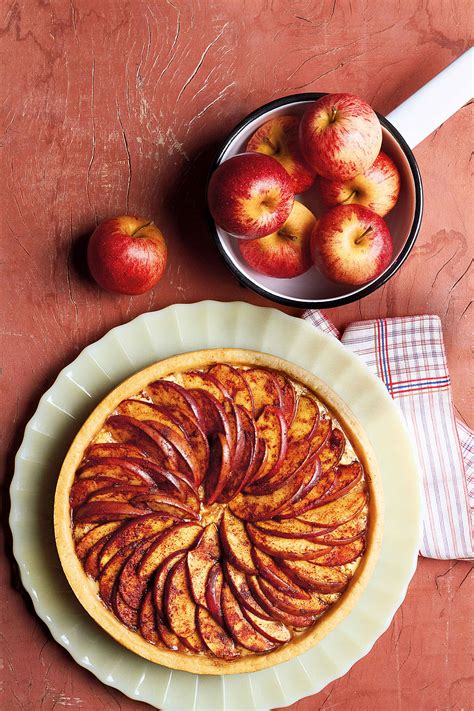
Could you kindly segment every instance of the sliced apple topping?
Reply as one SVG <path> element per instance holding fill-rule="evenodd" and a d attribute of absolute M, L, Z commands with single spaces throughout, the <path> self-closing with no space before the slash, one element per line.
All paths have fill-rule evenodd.
<path fill-rule="evenodd" d="M 223 548 L 227 558 L 232 564 L 244 573 L 256 573 L 256 569 L 252 558 L 251 551 L 252 547 L 243 522 L 231 512 L 230 508 L 226 508 L 220 522 L 219 532 Z"/>
<path fill-rule="evenodd" d="M 197 619 L 198 629 L 204 643 L 215 656 L 222 659 L 231 659 L 239 655 L 236 650 L 234 642 L 225 631 L 222 626 L 218 624 L 205 608 L 199 606 L 197 614 Z"/>
<path fill-rule="evenodd" d="M 222 590 L 222 608 L 226 624 L 233 638 L 242 646 L 254 652 L 261 653 L 270 651 L 275 645 L 270 639 L 259 632 L 245 617 L 239 604 L 226 582 Z"/>
<path fill-rule="evenodd" d="M 217 379 L 229 394 L 232 400 L 238 405 L 242 407 L 252 416 L 254 412 L 253 397 L 250 387 L 238 369 L 226 364 L 215 364 L 210 368 L 209 373 Z"/>
<path fill-rule="evenodd" d="M 186 654 L 206 654 L 229 661 L 244 654 L 264 654 L 290 641 L 296 631 L 311 627 L 347 587 L 365 549 L 368 520 L 368 497 L 363 467 L 357 459 L 348 462 L 345 433 L 311 394 L 280 372 L 215 363 L 207 370 L 177 372 L 168 380 L 153 381 L 140 394 L 122 401 L 86 450 L 69 494 L 76 551 L 86 573 L 97 581 L 99 596 L 115 617 L 149 643 Z"/>
<path fill-rule="evenodd" d="M 195 602 L 207 608 L 206 593 L 207 579 L 211 569 L 220 557 L 220 542 L 217 528 L 215 524 L 209 524 L 205 529 L 196 547 L 187 553 L 187 563 L 191 589 Z"/>
<path fill-rule="evenodd" d="M 281 408 L 284 402 L 282 392 L 276 378 L 269 371 L 259 368 L 251 368 L 242 371 L 242 375 L 247 383 L 252 393 L 254 404 L 254 414 L 257 418 L 266 406 L 272 406 Z"/>

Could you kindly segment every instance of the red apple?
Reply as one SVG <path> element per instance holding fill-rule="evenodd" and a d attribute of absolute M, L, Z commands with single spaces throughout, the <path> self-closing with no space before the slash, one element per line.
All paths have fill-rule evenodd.
<path fill-rule="evenodd" d="M 364 172 L 375 160 L 380 150 L 382 139 L 381 125 L 373 109 L 364 101 L 358 97 L 348 94 L 328 94 L 311 104 L 302 117 L 300 127 L 300 146 L 302 154 L 310 166 L 319 174 L 327 178 L 349 179 Z"/>
<path fill-rule="evenodd" d="M 311 211 L 302 204 L 295 201 L 289 217 L 280 229 L 270 235 L 259 239 L 242 241 L 239 246 L 243 258 L 255 271 L 277 278 L 290 278 L 301 275 L 312 266 L 310 251 L 310 238 L 317 220 Z"/>
<path fill-rule="evenodd" d="M 238 237 L 249 239 L 267 236 L 280 228 L 288 218 L 294 202 L 294 194 L 290 176 L 277 160 L 261 153 L 244 153 L 233 156 L 220 165 L 211 176 L 208 189 L 208 202 L 210 211 L 216 223 L 226 231 Z"/>
<path fill-rule="evenodd" d="M 381 151 L 372 165 L 363 173 L 348 180 L 320 178 L 320 189 L 323 202 L 330 207 L 341 204 L 362 204 L 383 217 L 393 208 L 397 201 L 400 188 L 400 177 L 397 167 L 390 157 Z"/>
<path fill-rule="evenodd" d="M 390 263 L 393 248 L 391 235 L 384 220 L 373 211 L 361 205 L 339 205 L 328 211 L 321 219 L 312 236 L 311 251 L 315 265 L 330 279 L 339 283 L 355 285 L 362 285 L 376 278 Z"/>
<path fill-rule="evenodd" d="M 132 295 L 141 294 L 152 288 L 163 275 L 167 260 L 167 247 L 162 233 L 152 221 L 131 216 L 123 216 L 105 220 L 96 228 L 89 240 L 87 258 L 90 271 L 96 282 L 106 290 Z"/>
<path fill-rule="evenodd" d="M 257 129 L 247 144 L 247 151 L 254 151 L 273 156 L 285 169 L 290 175 L 295 193 L 300 193 L 309 189 L 314 181 L 314 173 L 305 162 L 301 153 L 298 142 L 300 117 L 292 115 L 286 115 L 272 118 Z"/>

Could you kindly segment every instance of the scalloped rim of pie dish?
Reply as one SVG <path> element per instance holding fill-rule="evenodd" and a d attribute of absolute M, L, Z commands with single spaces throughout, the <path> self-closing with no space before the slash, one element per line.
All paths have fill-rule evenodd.
<path fill-rule="evenodd" d="M 101 628 L 123 646 L 147 660 L 173 669 L 202 674 L 231 674 L 258 671 L 286 661 L 308 650 L 321 640 L 345 618 L 354 607 L 371 576 L 380 552 L 383 530 L 383 493 L 381 479 L 374 453 L 367 436 L 345 403 L 321 379 L 296 365 L 278 357 L 256 351 L 230 348 L 193 351 L 168 358 L 150 366 L 127 379 L 100 402 L 78 432 L 65 458 L 57 482 L 54 505 L 54 529 L 56 544 L 62 568 L 73 591 L 82 606 Z M 301 383 L 316 395 L 340 424 L 364 467 L 369 493 L 369 522 L 366 550 L 347 588 L 336 603 L 309 628 L 275 650 L 264 654 L 247 654 L 231 661 L 198 654 L 179 652 L 152 645 L 137 633 L 124 626 L 107 608 L 99 597 L 97 583 L 87 576 L 76 554 L 72 530 L 69 494 L 78 467 L 86 448 L 121 401 L 138 393 L 151 382 L 175 373 L 208 366 L 215 363 L 267 368 L 281 372 Z"/>

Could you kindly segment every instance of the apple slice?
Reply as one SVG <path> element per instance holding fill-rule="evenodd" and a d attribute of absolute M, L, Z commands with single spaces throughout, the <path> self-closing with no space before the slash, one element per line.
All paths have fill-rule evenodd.
<path fill-rule="evenodd" d="M 215 563 L 209 572 L 206 583 L 205 597 L 206 601 L 206 607 L 214 620 L 222 627 L 224 627 L 224 620 L 222 612 L 221 597 L 223 582 L 224 579 L 220 563 Z"/>
<path fill-rule="evenodd" d="M 210 570 L 218 560 L 220 556 L 220 542 L 217 527 L 214 523 L 210 523 L 205 529 L 196 547 L 187 553 L 187 562 L 191 591 L 196 603 L 201 605 L 207 608 L 206 595 L 206 590 L 207 580 Z"/>
<path fill-rule="evenodd" d="M 82 503 L 96 492 L 100 491 L 102 489 L 107 489 L 117 484 L 117 480 L 110 477 L 97 477 L 96 479 L 88 478 L 76 480 L 70 490 L 69 499 L 71 507 L 74 510 Z"/>
<path fill-rule="evenodd" d="M 138 630 L 138 611 L 127 604 L 121 596 L 117 588 L 113 591 L 112 600 L 112 608 L 115 614 L 125 626 L 134 631 Z"/>
<path fill-rule="evenodd" d="M 232 460 L 230 448 L 227 439 L 223 434 L 219 433 L 211 446 L 210 459 L 209 467 L 204 482 L 204 501 L 206 506 L 210 506 L 218 499 L 231 475 L 231 466 Z"/>
<path fill-rule="evenodd" d="M 257 572 L 251 555 L 251 544 L 247 535 L 244 523 L 227 507 L 220 521 L 219 530 L 221 542 L 227 559 L 236 567 L 243 572 L 254 574 Z"/>
<path fill-rule="evenodd" d="M 128 503 L 132 506 L 135 506 L 133 499 L 141 494 L 149 492 L 149 487 L 136 485 L 116 485 L 118 484 L 99 489 L 99 490 L 89 496 L 87 503 L 100 502 L 100 501 L 107 502 Z M 140 508 L 147 508 L 143 506 Z"/>
<path fill-rule="evenodd" d="M 281 568 L 298 584 L 309 590 L 322 593 L 331 593 L 342 592 L 349 582 L 349 578 L 342 568 L 322 566 L 308 561 L 280 561 Z"/>
<path fill-rule="evenodd" d="M 164 409 L 150 403 L 134 399 L 129 399 L 121 402 L 116 409 L 118 415 L 130 417 L 140 421 L 144 421 L 158 431 L 161 436 L 168 440 L 179 453 L 187 465 L 193 473 L 195 483 L 198 484 L 203 477 L 199 470 L 199 463 L 189 441 L 180 426 L 167 413 Z M 159 446 L 163 449 L 161 441 Z M 164 453 L 169 456 L 167 451 Z"/>
<path fill-rule="evenodd" d="M 243 647 L 257 653 L 262 653 L 267 652 L 275 647 L 275 643 L 273 643 L 266 637 L 257 631 L 255 627 L 249 623 L 244 616 L 241 608 L 227 583 L 224 583 L 222 591 L 222 608 L 226 624 L 234 640 Z"/>
<path fill-rule="evenodd" d="M 297 515 L 300 519 L 319 526 L 335 527 L 348 521 L 359 511 L 365 506 L 367 497 L 365 488 L 365 484 L 362 480 L 346 494 L 337 499 L 326 504 L 309 510 L 303 513 Z"/>
<path fill-rule="evenodd" d="M 345 447 L 345 439 L 344 435 L 340 429 L 334 428 L 331 432 L 325 444 L 319 449 L 318 454 L 321 464 L 321 468 L 323 472 L 327 471 L 337 465 L 343 455 Z"/>
<path fill-rule="evenodd" d="M 242 612 L 246 618 L 258 632 L 265 636 L 272 642 L 279 644 L 287 642 L 292 638 L 292 634 L 286 625 L 276 620 L 270 620 L 256 615 L 252 612 L 242 607 Z"/>
<path fill-rule="evenodd" d="M 125 564 L 129 556 L 134 552 L 134 545 L 127 545 L 116 553 L 107 563 L 102 569 L 98 577 L 99 593 L 102 600 L 108 607 L 112 607 L 112 597 L 120 571 Z"/>
<path fill-rule="evenodd" d="M 246 492 L 261 495 L 271 493 L 277 489 L 304 464 L 308 457 L 310 448 L 309 443 L 304 440 L 297 441 L 293 440 L 288 442 L 285 458 L 281 465 L 274 474 L 267 475 L 257 480 L 246 488 Z"/>
<path fill-rule="evenodd" d="M 142 559 L 138 567 L 137 571 L 140 577 L 147 580 L 168 557 L 177 552 L 190 549 L 194 544 L 202 533 L 203 529 L 200 525 L 189 522 L 182 522 L 165 531 L 148 551 Z"/>
<path fill-rule="evenodd" d="M 150 459 L 156 463 L 162 465 L 166 463 L 165 455 L 160 447 L 156 443 L 154 439 L 150 437 L 148 432 L 138 426 L 138 421 L 124 416 L 114 415 L 108 418 L 104 426 L 104 436 L 111 436 L 117 444 L 132 446 L 139 449 Z"/>
<path fill-rule="evenodd" d="M 124 547 L 130 544 L 138 543 L 157 534 L 161 533 L 175 523 L 177 519 L 171 516 L 162 516 L 158 514 L 148 514 L 123 525 L 115 532 L 107 543 L 102 552 L 100 562 L 101 570 L 115 554 Z"/>
<path fill-rule="evenodd" d="M 235 515 L 242 519 L 253 522 L 261 520 L 266 520 L 275 516 L 292 501 L 298 496 L 298 493 L 304 485 L 307 472 L 304 466 L 298 469 L 280 488 L 270 494 L 258 495 L 251 495 L 242 493 L 237 496 L 230 502 L 229 507 Z"/>
<path fill-rule="evenodd" d="M 87 449 L 84 458 L 85 460 L 94 459 L 105 457 L 119 458 L 121 459 L 130 457 L 141 458 L 145 456 L 143 451 L 136 446 L 129 443 L 123 444 L 114 442 L 112 443 L 99 443 L 90 445 Z"/>
<path fill-rule="evenodd" d="M 324 528 L 315 528 L 313 525 L 295 518 L 281 520 L 276 520 L 272 519 L 268 521 L 255 522 L 254 526 L 266 533 L 279 537 L 288 538 L 307 538 L 311 539 L 318 538 L 318 542 L 325 542 L 319 540 L 319 537 L 327 534 L 330 529 Z"/>
<path fill-rule="evenodd" d="M 217 379 L 229 394 L 232 400 L 238 405 L 242 407 L 252 416 L 254 411 L 253 404 L 253 397 L 249 387 L 239 370 L 232 366 L 219 363 L 214 365 L 210 368 L 209 373 Z"/>
<path fill-rule="evenodd" d="M 280 511 L 278 517 L 282 520 L 292 519 L 309 510 L 318 505 L 321 498 L 330 492 L 335 483 L 336 477 L 335 471 L 332 469 L 322 474 L 320 478 L 310 491 L 298 501 L 291 504 Z"/>
<path fill-rule="evenodd" d="M 202 481 L 203 475 L 199 467 L 199 463 L 189 442 L 183 432 L 178 428 L 174 429 L 155 421 L 147 421 L 147 424 L 153 428 L 163 439 L 167 441 L 179 456 L 175 464 L 174 459 L 168 458 L 172 469 L 176 469 L 184 474 L 188 480 L 196 486 Z"/>
<path fill-rule="evenodd" d="M 167 415 L 180 427 L 190 444 L 194 452 L 199 464 L 199 470 L 201 473 L 202 478 L 207 469 L 209 460 L 209 444 L 206 436 L 198 423 L 197 418 L 188 416 L 185 410 L 175 407 L 170 407 L 166 409 Z"/>
<path fill-rule="evenodd" d="M 235 658 L 238 654 L 235 648 L 234 642 L 227 634 L 224 630 L 213 618 L 205 608 L 199 607 L 197 611 L 197 622 L 198 630 L 206 646 L 211 652 L 215 656 L 222 659 L 230 659 Z"/>
<path fill-rule="evenodd" d="M 259 439 L 265 442 L 267 454 L 260 467 L 256 473 L 253 480 L 254 482 L 272 476 L 277 472 L 284 461 L 287 449 L 287 429 L 286 422 L 280 409 L 272 406 L 266 406 L 256 421 L 257 431 Z"/>
<path fill-rule="evenodd" d="M 147 540 L 138 545 L 134 552 L 128 559 L 121 571 L 118 580 L 118 589 L 123 600 L 131 607 L 138 610 L 147 586 L 147 580 L 138 575 L 137 568 L 146 552 L 155 541 L 157 537 Z"/>
<path fill-rule="evenodd" d="M 202 430 L 207 437 L 212 437 L 219 433 L 224 433 L 226 437 L 229 441 L 231 438 L 230 428 L 222 404 L 210 393 L 203 390 L 191 390 L 191 392 L 198 408 L 198 421 Z"/>
<path fill-rule="evenodd" d="M 363 471 L 362 465 L 359 462 L 355 461 L 349 464 L 341 464 L 335 468 L 335 473 L 336 477 L 334 485 L 329 493 L 323 497 L 322 502 L 327 503 L 346 494 L 347 493 L 358 484 L 362 477 Z"/>
<path fill-rule="evenodd" d="M 345 565 L 353 562 L 365 551 L 365 536 L 347 544 L 338 546 L 328 549 L 328 552 L 317 559 L 316 563 L 325 566 L 335 567 Z"/>
<path fill-rule="evenodd" d="M 177 380 L 187 391 L 202 390 L 209 393 L 220 402 L 223 402 L 225 398 L 229 398 L 230 394 L 221 382 L 216 378 L 212 374 L 198 371 L 190 371 L 177 374 Z"/>
<path fill-rule="evenodd" d="M 279 537 L 265 533 L 251 524 L 247 524 L 247 530 L 249 537 L 254 545 L 264 552 L 274 557 L 292 560 L 304 559 L 308 560 L 317 558 L 325 553 L 329 550 L 328 546 L 317 543 L 307 539 L 292 539 Z"/>
<path fill-rule="evenodd" d="M 308 593 L 308 599 L 295 598 L 279 591 L 276 587 L 263 578 L 259 580 L 262 591 L 275 606 L 284 612 L 301 616 L 314 615 L 319 615 L 327 609 L 328 603 L 316 593 Z"/>
<path fill-rule="evenodd" d="M 192 507 L 185 504 L 178 500 L 160 493 L 146 493 L 135 496 L 131 501 L 131 504 L 138 507 L 142 506 L 157 513 L 164 514 L 169 514 L 178 518 L 183 518 L 198 519 L 199 501 L 195 499 L 197 506 Z"/>
<path fill-rule="evenodd" d="M 163 600 L 166 581 L 171 570 L 178 562 L 184 558 L 186 552 L 179 552 L 172 555 L 168 558 L 159 566 L 153 579 L 152 586 L 151 588 L 155 610 L 158 617 L 163 621 L 165 621 L 164 603 Z"/>
<path fill-rule="evenodd" d="M 184 388 L 174 382 L 162 379 L 152 383 L 145 389 L 144 394 L 151 399 L 154 404 L 160 406 L 177 408 L 186 412 L 191 417 L 197 417 L 198 413 L 197 406 L 191 394 Z"/>
<path fill-rule="evenodd" d="M 316 429 L 312 435 L 308 440 L 310 444 L 311 452 L 319 452 L 320 448 L 325 444 L 332 430 L 332 420 L 326 415 L 321 415 Z"/>
<path fill-rule="evenodd" d="M 145 639 L 152 644 L 157 645 L 162 641 L 157 630 L 155 619 L 155 613 L 152 598 L 151 591 L 149 591 L 145 594 L 138 616 L 138 623 L 140 632 L 144 639 Z"/>
<path fill-rule="evenodd" d="M 255 547 L 252 552 L 254 562 L 260 574 L 260 577 L 265 579 L 283 593 L 292 597 L 304 599 L 309 599 L 309 595 L 289 578 L 275 562 L 272 557 Z"/>
<path fill-rule="evenodd" d="M 226 503 L 235 497 L 244 487 L 246 483 L 255 473 L 259 467 L 259 463 L 257 459 L 257 429 L 254 420 L 247 413 L 244 409 L 236 405 L 241 420 L 244 442 L 240 456 L 236 453 L 232 465 L 232 475 L 227 481 L 219 498 L 219 502 Z"/>
<path fill-rule="evenodd" d="M 361 537 L 367 530 L 368 517 L 366 507 L 363 507 L 352 519 L 329 532 L 321 528 L 322 533 L 318 536 L 318 541 L 327 545 L 335 546 L 350 543 Z"/>
<path fill-rule="evenodd" d="M 264 593 L 258 579 L 254 576 L 249 576 L 248 583 L 253 595 L 272 618 L 280 621 L 284 624 L 294 627 L 296 629 L 303 629 L 312 625 L 316 621 L 317 615 L 294 615 L 284 611 L 274 605 Z"/>
<path fill-rule="evenodd" d="M 191 594 L 187 572 L 187 568 L 185 558 L 176 564 L 170 572 L 166 581 L 164 593 L 164 606 L 168 622 L 173 632 L 183 639 L 190 638 L 196 633 L 196 606 Z"/>
<path fill-rule="evenodd" d="M 96 480 L 104 478 L 110 479 L 114 479 L 115 483 L 153 486 L 154 482 L 153 478 L 143 470 L 141 474 L 136 468 L 129 464 L 129 460 L 116 458 L 103 458 L 99 460 L 90 460 L 78 469 L 76 475 L 76 482 L 82 480 L 91 479 Z"/>
<path fill-rule="evenodd" d="M 76 553 L 79 559 L 84 559 L 95 545 L 102 540 L 106 541 L 108 536 L 114 532 L 122 523 L 119 521 L 113 521 L 96 526 L 82 537 L 78 543 L 76 543 Z"/>
<path fill-rule="evenodd" d="M 315 432 L 319 421 L 319 407 L 315 400 L 305 395 L 301 395 L 298 400 L 295 415 L 291 426 L 288 432 L 288 440 L 311 439 Z"/>
<path fill-rule="evenodd" d="M 96 501 L 92 502 L 87 502 L 78 508 L 75 513 L 75 519 L 79 522 L 89 522 L 104 523 L 113 520 L 124 520 L 138 516 L 142 516 L 150 511 L 146 509 L 141 509 L 130 505 L 130 504 L 117 501 Z"/>
<path fill-rule="evenodd" d="M 195 653 L 205 653 L 207 650 L 205 645 L 200 634 L 199 633 L 196 624 L 196 630 L 191 634 L 187 637 L 181 637 L 180 640 L 184 646 L 189 650 Z M 196 618 L 197 616 L 197 609 L 196 611 Z"/>
<path fill-rule="evenodd" d="M 266 406 L 271 406 L 280 408 L 284 405 L 283 396 L 277 380 L 271 372 L 261 368 L 251 368 L 249 369 L 243 369 L 241 373 L 252 393 L 254 404 L 254 414 L 257 419 Z"/>
<path fill-rule="evenodd" d="M 290 428 L 296 414 L 297 398 L 295 390 L 291 381 L 280 373 L 272 372 L 280 388 L 282 397 L 281 408 L 287 424 L 287 427 Z"/>
<path fill-rule="evenodd" d="M 96 580 L 100 573 L 99 563 L 100 559 L 100 555 L 103 548 L 106 542 L 110 536 L 106 537 L 106 538 L 99 541 L 91 548 L 86 557 L 83 561 L 83 566 L 85 573 L 93 579 Z"/>
<path fill-rule="evenodd" d="M 184 647 L 178 636 L 173 633 L 166 624 L 161 621 L 162 620 L 156 619 L 156 626 L 162 641 L 163 641 L 164 645 L 173 651 L 183 651 Z"/>
<path fill-rule="evenodd" d="M 223 568 L 227 582 L 231 588 L 241 607 L 246 609 L 263 618 L 271 619 L 264 610 L 258 603 L 253 596 L 248 585 L 247 576 L 227 561 L 223 561 Z"/>

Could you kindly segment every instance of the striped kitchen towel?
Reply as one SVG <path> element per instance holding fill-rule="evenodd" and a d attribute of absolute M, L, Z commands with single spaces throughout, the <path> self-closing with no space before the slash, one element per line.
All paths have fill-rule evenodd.
<path fill-rule="evenodd" d="M 424 315 L 412 317 L 380 319 L 353 323 L 344 331 L 341 340 L 344 345 L 361 357 L 370 370 L 382 379 L 390 394 L 399 406 L 416 443 L 421 470 L 425 508 L 421 554 L 428 557 L 443 559 L 463 559 L 474 558 L 473 534 L 474 514 L 474 433 L 455 417 L 440 319 L 436 316 Z M 303 318 L 327 333 L 339 337 L 338 331 L 320 311 L 309 310 L 303 314 Z"/>

